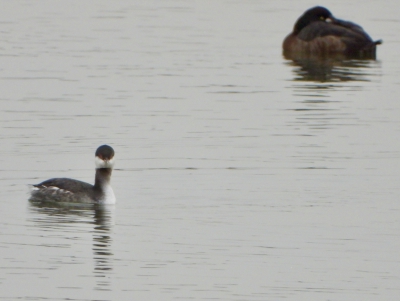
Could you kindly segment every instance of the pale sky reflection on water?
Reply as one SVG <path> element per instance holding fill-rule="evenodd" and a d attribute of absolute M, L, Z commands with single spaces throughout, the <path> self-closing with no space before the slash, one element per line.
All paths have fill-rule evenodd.
<path fill-rule="evenodd" d="M 169 2 L 95 1 L 42 2 L 14 1 L 5 3 L 2 11 L 0 59 L 2 151 L 0 258 L 0 298 L 7 300 L 286 300 L 395 300 L 399 294 L 399 205 L 398 198 L 400 139 L 400 105 L 398 99 L 400 65 L 397 58 L 398 13 L 391 5 L 340 1 L 323 3 L 336 17 L 358 23 L 375 39 L 384 39 L 378 49 L 376 61 L 348 60 L 344 61 L 284 60 L 280 45 L 302 11 L 316 4 L 306 1 L 214 1 L 190 2 L 173 0 Z M 116 166 L 111 182 L 117 198 L 116 206 L 56 206 L 29 203 L 28 185 L 54 177 L 69 177 L 92 183 L 94 176 L 94 150 L 106 142 L 116 150 Z"/>

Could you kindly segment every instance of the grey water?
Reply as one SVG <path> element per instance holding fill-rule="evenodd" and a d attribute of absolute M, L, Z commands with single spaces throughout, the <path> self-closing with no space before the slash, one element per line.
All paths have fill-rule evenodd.
<path fill-rule="evenodd" d="M 398 54 L 400 21 L 396 2 L 332 1 L 323 3 L 335 16 L 358 23 L 375 39 L 383 39 L 384 44 L 379 46 L 376 61 L 289 61 L 282 56 L 281 43 L 303 11 L 316 4 L 308 1 L 180 1 L 18 1 L 2 1 L 0 28 L 1 141 L 0 252 L 0 300 L 13 300 L 397 300 L 400 293 L 400 212 L 399 191 L 400 169 L 400 65 Z M 28 186 L 53 177 L 68 177 L 92 183 L 94 179 L 94 151 L 105 142 L 116 151 L 116 166 L 111 180 L 118 204 L 111 206 L 30 204 Z"/>

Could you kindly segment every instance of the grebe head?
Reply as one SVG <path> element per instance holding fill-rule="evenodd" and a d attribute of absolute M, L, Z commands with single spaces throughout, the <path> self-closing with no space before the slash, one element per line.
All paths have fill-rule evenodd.
<path fill-rule="evenodd" d="M 98 169 L 107 168 L 112 169 L 114 165 L 114 152 L 113 148 L 107 145 L 103 145 L 99 147 L 98 147 L 95 153 L 95 159 L 96 169 Z"/>

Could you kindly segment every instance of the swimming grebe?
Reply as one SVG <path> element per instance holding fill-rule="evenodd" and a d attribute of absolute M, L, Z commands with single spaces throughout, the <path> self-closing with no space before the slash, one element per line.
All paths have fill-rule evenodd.
<path fill-rule="evenodd" d="M 112 170 L 114 163 L 114 152 L 113 148 L 107 145 L 103 145 L 97 148 L 95 155 L 96 172 L 94 185 L 73 179 L 65 178 L 56 178 L 50 179 L 35 185 L 33 185 L 31 201 L 45 201 L 90 203 L 107 204 L 114 204 L 116 200 L 113 190 L 110 185 L 110 181 Z"/>
<path fill-rule="evenodd" d="M 376 45 L 381 44 L 382 40 L 373 41 L 367 33 L 358 25 L 351 22 L 334 18 L 330 11 L 324 7 L 316 6 L 306 11 L 297 21 L 294 26 L 293 31 L 284 39 L 283 46 L 283 51 L 284 55 L 290 58 L 291 54 L 322 55 L 332 55 L 339 54 L 347 57 L 364 58 L 375 58 L 376 54 Z"/>

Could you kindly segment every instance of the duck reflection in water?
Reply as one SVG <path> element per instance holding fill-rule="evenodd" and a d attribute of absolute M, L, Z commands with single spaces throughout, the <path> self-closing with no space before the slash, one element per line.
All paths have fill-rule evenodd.
<path fill-rule="evenodd" d="M 89 232 L 93 234 L 93 246 L 92 246 L 94 265 L 93 275 L 96 279 L 96 290 L 110 290 L 111 284 L 109 274 L 113 269 L 112 261 L 113 255 L 111 248 L 112 244 L 112 234 L 114 207 L 110 206 L 95 204 L 83 204 L 61 203 L 51 202 L 47 203 L 41 202 L 30 202 L 30 210 L 33 216 L 33 223 L 47 232 L 57 232 L 59 236 L 65 236 L 66 240 L 70 241 L 68 234 L 71 230 L 75 233 L 85 233 Z M 89 229 L 86 225 L 90 225 Z"/>
<path fill-rule="evenodd" d="M 367 60 L 342 60 L 330 58 L 302 58 L 304 59 L 299 59 L 288 61 L 287 64 L 293 67 L 293 71 L 295 74 L 293 81 L 318 82 L 350 82 L 355 81 L 359 82 L 364 81 L 371 81 L 371 77 L 374 73 L 373 69 L 379 66 L 378 62 Z"/>

